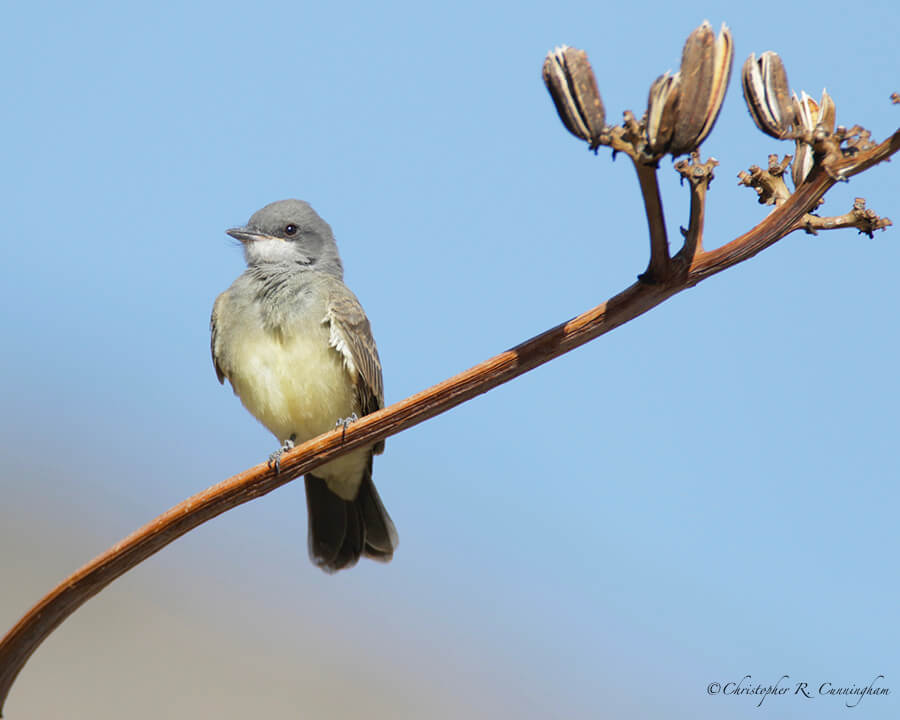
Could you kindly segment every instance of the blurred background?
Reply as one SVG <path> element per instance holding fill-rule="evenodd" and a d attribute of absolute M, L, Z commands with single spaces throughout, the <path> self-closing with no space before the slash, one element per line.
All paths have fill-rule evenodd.
<path fill-rule="evenodd" d="M 441 6 L 399 3 L 21 4 L 7 8 L 2 30 L 3 126 L 0 406 L 0 633 L 71 571 L 180 500 L 262 460 L 276 447 L 273 439 L 216 380 L 209 356 L 208 319 L 213 300 L 244 269 L 240 249 L 223 233 L 269 201 L 306 198 L 335 229 L 350 285 L 370 316 L 383 362 L 388 403 L 402 399 L 599 303 L 630 284 L 647 264 L 648 244 L 640 194 L 629 161 L 591 153 L 562 128 L 539 74 L 545 52 L 562 42 L 588 50 L 612 122 L 628 107 L 641 115 L 652 79 L 678 65 L 685 36 L 705 18 L 734 31 L 735 67 L 722 115 L 703 150 L 721 161 L 710 193 L 706 244 L 716 246 L 753 227 L 769 211 L 735 181 L 738 171 L 794 148 L 759 134 L 742 103 L 739 68 L 749 52 L 780 51 L 794 90 L 833 94 L 840 125 L 863 124 L 880 141 L 900 124 L 889 93 L 900 90 L 897 4 L 890 2 L 713 3 L 471 2 Z M 7 718 L 312 718 L 847 717 L 843 698 L 709 696 L 709 683 L 746 682 L 863 687 L 879 674 L 890 696 L 863 698 L 856 717 L 895 718 L 900 694 L 898 545 L 898 229 L 867 238 L 849 230 L 793 236 L 595 342 L 388 441 L 374 477 L 402 538 L 394 562 L 326 576 L 307 561 L 304 488 L 297 482 L 213 520 L 162 551 L 91 600 L 46 641 L 22 672 L 5 707 Z M 896 160 L 832 190 L 822 213 L 843 214 L 860 195 L 878 212 L 900 221 Z M 688 194 L 666 160 L 661 174 L 672 242 L 688 218 Z"/>

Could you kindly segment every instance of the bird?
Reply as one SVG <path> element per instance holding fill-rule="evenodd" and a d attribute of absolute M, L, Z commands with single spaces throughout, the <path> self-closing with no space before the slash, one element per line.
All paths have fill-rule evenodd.
<path fill-rule="evenodd" d="M 246 409 L 277 438 L 281 448 L 270 456 L 278 471 L 281 453 L 322 433 L 384 407 L 382 368 L 368 318 L 355 294 L 343 283 L 343 267 L 332 229 L 305 200 L 289 199 L 271 203 L 253 214 L 246 225 L 225 231 L 242 244 L 247 268 L 214 302 L 210 324 L 212 361 L 220 384 L 227 380 Z M 354 566 L 361 556 L 384 562 L 390 561 L 398 543 L 397 531 L 372 481 L 373 456 L 384 451 L 384 440 L 369 447 L 358 448 L 314 469 L 304 477 L 308 515 L 308 548 L 312 563 L 329 573 Z"/>

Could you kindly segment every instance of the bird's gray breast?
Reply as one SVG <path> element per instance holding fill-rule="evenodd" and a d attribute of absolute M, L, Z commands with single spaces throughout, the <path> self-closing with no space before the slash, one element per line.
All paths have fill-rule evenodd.
<path fill-rule="evenodd" d="M 291 334 L 297 325 L 307 326 L 312 321 L 320 325 L 325 316 L 327 294 L 329 278 L 318 272 L 300 269 L 292 271 L 270 271 L 266 273 L 249 271 L 244 275 L 247 293 L 253 297 L 252 310 L 257 316 L 261 325 L 267 330 L 280 335 Z"/>

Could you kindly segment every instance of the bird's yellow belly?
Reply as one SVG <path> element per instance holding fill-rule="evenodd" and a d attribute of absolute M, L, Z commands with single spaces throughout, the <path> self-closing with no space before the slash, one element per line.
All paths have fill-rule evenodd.
<path fill-rule="evenodd" d="M 333 428 L 339 420 L 349 418 L 355 411 L 356 394 L 353 382 L 339 352 L 328 344 L 329 337 L 324 327 L 320 326 L 283 338 L 261 329 L 250 337 L 245 337 L 236 350 L 229 378 L 233 388 L 246 408 L 281 442 L 290 439 L 299 444 Z M 316 469 L 315 474 L 325 479 L 332 490 L 345 499 L 354 499 L 370 450 L 362 449 L 343 456 Z"/>

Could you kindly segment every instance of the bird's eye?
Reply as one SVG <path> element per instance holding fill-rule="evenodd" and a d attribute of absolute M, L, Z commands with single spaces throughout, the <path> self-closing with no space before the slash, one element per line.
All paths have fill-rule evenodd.
<path fill-rule="evenodd" d="M 287 224 L 284 229 L 285 234 L 289 236 L 295 235 L 298 229 L 296 225 L 292 224 Z"/>

